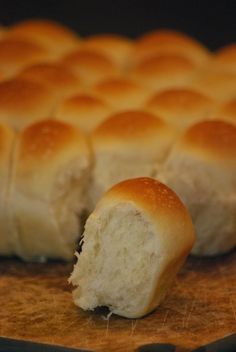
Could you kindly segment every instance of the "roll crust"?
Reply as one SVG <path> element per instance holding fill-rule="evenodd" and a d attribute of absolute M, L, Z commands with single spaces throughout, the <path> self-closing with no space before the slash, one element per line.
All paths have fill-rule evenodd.
<path fill-rule="evenodd" d="M 162 55 L 160 56 L 152 57 L 145 60 L 138 64 L 131 70 L 130 74 L 133 79 L 135 79 L 142 84 L 156 91 L 176 87 L 180 87 L 188 84 L 193 78 L 196 71 L 196 66 L 188 59 L 182 56 L 172 55 Z"/>
<path fill-rule="evenodd" d="M 73 31 L 59 23 L 55 21 L 43 19 L 34 19 L 30 20 L 25 20 L 15 24 L 10 27 L 7 33 L 7 38 L 24 38 L 30 41 L 38 43 L 49 49 L 56 57 L 64 54 L 75 48 L 80 45 L 80 40 L 78 36 Z"/>
<path fill-rule="evenodd" d="M 176 128 L 181 130 L 185 129 L 193 124 L 206 119 L 212 116 L 217 104 L 213 99 L 205 95 L 190 88 L 178 88 L 167 90 L 154 94 L 150 99 L 145 106 L 147 110 L 160 116 L 162 119 L 171 124 Z"/>
<path fill-rule="evenodd" d="M 132 40 L 120 35 L 110 34 L 96 34 L 98 35 L 93 35 L 85 38 L 83 45 L 84 48 L 91 49 L 95 51 L 103 53 L 105 55 L 110 59 L 122 67 L 127 67 L 129 63 L 128 61 L 130 57 L 133 46 L 133 42 Z"/>
<path fill-rule="evenodd" d="M 101 99 L 91 94 L 82 94 L 73 96 L 65 100 L 60 104 L 58 106 L 55 112 L 56 119 L 70 123 L 75 126 L 77 126 L 87 133 L 90 132 L 94 129 L 107 118 L 108 118 L 112 111 L 111 107 L 108 105 Z"/>
<path fill-rule="evenodd" d="M 56 102 L 56 96 L 53 91 L 46 87 L 46 86 L 39 83 L 21 79 L 13 79 L 11 80 L 0 82 L 0 121 L 8 124 L 13 128 L 18 130 L 35 121 L 44 119 L 51 115 Z"/>
<path fill-rule="evenodd" d="M 91 87 L 92 92 L 104 100 L 116 110 L 138 109 L 142 107 L 149 97 L 150 93 L 149 89 L 145 87 L 131 79 L 125 78 L 115 78 L 111 79 L 107 79 L 97 83 L 95 86 Z"/>
<path fill-rule="evenodd" d="M 151 145 L 143 142 L 148 141 L 151 143 L 150 138 L 156 136 L 156 133 L 161 131 L 164 139 L 165 129 L 166 132 L 171 130 L 162 120 L 155 115 L 141 110 L 128 110 L 120 113 L 116 113 L 111 116 L 102 123 L 91 133 L 91 137 L 96 146 L 95 145 L 95 149 L 112 148 L 113 144 L 114 146 L 123 145 L 125 149 L 127 145 L 132 145 L 142 149 L 149 148 Z M 157 138 L 155 142 L 158 146 L 159 141 Z M 158 147 L 156 151 L 158 153 Z"/>
<path fill-rule="evenodd" d="M 236 93 L 236 73 L 223 71 L 214 71 L 214 70 L 206 72 L 204 71 L 198 74 L 191 83 L 191 87 L 196 90 L 205 94 L 220 102 L 223 102 L 231 99 L 235 97 Z"/>
<path fill-rule="evenodd" d="M 89 85 L 94 84 L 99 81 L 107 77 L 111 77 L 120 74 L 120 70 L 116 64 L 106 56 L 101 53 L 92 50 L 84 49 L 79 49 L 72 52 L 67 55 L 63 58 L 62 63 L 66 65 L 79 75 L 85 84 Z"/>
<path fill-rule="evenodd" d="M 51 61 L 53 58 L 52 54 L 45 48 L 41 45 L 39 43 L 31 42 L 21 38 L 5 38 L 0 41 L 0 69 L 3 73 L 5 79 L 12 77 L 18 73 L 23 69 L 28 66 L 39 62 L 46 61 Z"/>
<path fill-rule="evenodd" d="M 38 82 L 47 86 L 55 92 L 59 99 L 64 98 L 62 97 L 70 96 L 79 92 L 82 88 L 82 84 L 78 76 L 73 73 L 70 69 L 62 64 L 58 63 L 43 63 L 35 65 L 25 68 L 18 76 L 18 78 L 35 82 Z"/>
<path fill-rule="evenodd" d="M 183 56 L 189 59 L 199 65 L 203 64 L 209 59 L 210 55 L 210 51 L 205 47 L 201 43 L 195 39 L 185 34 L 178 31 L 171 30 L 165 29 L 159 29 L 161 30 L 156 30 L 146 33 L 139 38 L 137 40 L 134 47 L 133 57 L 134 57 L 136 62 L 140 62 L 144 60 L 149 57 L 166 54 Z"/>

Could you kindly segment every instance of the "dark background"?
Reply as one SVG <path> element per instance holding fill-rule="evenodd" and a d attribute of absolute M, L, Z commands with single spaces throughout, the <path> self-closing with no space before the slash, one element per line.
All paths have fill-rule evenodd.
<path fill-rule="evenodd" d="M 7 25 L 23 19 L 32 17 L 39 18 L 48 18 L 60 21 L 76 30 L 82 35 L 106 32 L 125 34 L 131 37 L 136 37 L 146 31 L 156 28 L 168 27 L 186 32 L 200 40 L 212 49 L 215 49 L 230 42 L 236 41 L 236 1 L 211 1 L 203 0 L 195 1 L 191 0 L 187 1 L 172 1 L 168 0 L 162 1 L 150 1 L 128 0 L 124 1 L 114 0 L 102 0 L 98 1 L 86 0 L 82 1 L 78 0 L 59 1 L 59 0 L 38 1 L 30 0 L 11 0 L 5 1 L 0 0 L 1 9 L 0 18 L 1 23 Z"/>

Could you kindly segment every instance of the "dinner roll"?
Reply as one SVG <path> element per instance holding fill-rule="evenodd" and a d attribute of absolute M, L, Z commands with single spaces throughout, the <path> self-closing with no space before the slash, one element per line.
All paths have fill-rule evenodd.
<path fill-rule="evenodd" d="M 86 133 L 91 131 L 94 129 L 111 114 L 112 110 L 103 100 L 93 95 L 89 94 L 82 94 L 73 96 L 65 100 L 59 104 L 55 112 L 55 118 L 59 120 L 67 122 L 71 124 L 80 128 Z"/>
<path fill-rule="evenodd" d="M 6 81 L 0 82 L 0 121 L 5 123 L 17 130 L 24 128 L 27 125 L 41 119 L 44 119 L 50 115 L 54 107 L 56 97 L 53 91 L 42 84 L 21 79 L 13 79 Z"/>
<path fill-rule="evenodd" d="M 220 102 L 222 101 L 226 101 L 235 97 L 236 95 L 236 73 L 225 72 L 221 71 L 213 71 L 215 70 L 207 72 L 203 70 L 202 74 L 197 75 L 191 83 L 191 87 L 196 90 L 211 97 L 216 100 Z"/>
<path fill-rule="evenodd" d="M 57 22 L 51 20 L 43 19 L 28 19 L 15 24 L 10 27 L 7 33 L 7 38 L 23 38 L 34 43 L 38 43 L 42 45 L 46 48 L 50 50 L 56 57 L 63 55 L 68 52 L 74 49 L 80 45 L 80 40 L 76 33 L 70 29 L 63 25 Z"/>
<path fill-rule="evenodd" d="M 65 123 L 53 120 L 45 120 L 29 126 L 19 134 L 14 153 L 11 185 L 9 197 L 11 213 L 11 234 L 16 239 L 13 249 L 15 254 L 26 260 L 44 260 L 48 258 L 58 258 L 66 260 L 72 259 L 81 230 L 81 222 L 80 217 L 86 206 L 86 194 L 89 183 L 90 169 L 90 152 L 88 144 L 83 134 L 76 128 Z"/>
<path fill-rule="evenodd" d="M 124 36 L 119 35 L 115 34 L 96 34 L 85 38 L 82 45 L 86 48 L 99 52 L 105 55 L 120 66 L 124 68 L 128 66 L 128 60 L 131 54 L 133 47 L 133 41 Z"/>
<path fill-rule="evenodd" d="M 192 251 L 192 254 L 210 256 L 226 253 L 236 245 L 236 132 L 236 126 L 229 123 L 217 120 L 213 120 L 198 123 L 188 129 L 179 141 L 175 144 L 163 166 L 161 173 L 157 174 L 157 178 L 162 180 L 178 194 L 188 208 L 192 217 L 196 230 L 197 239 Z"/>
<path fill-rule="evenodd" d="M 105 55 L 101 53 L 95 51 L 83 49 L 79 49 L 72 52 L 67 55 L 63 58 L 62 62 L 70 68 L 79 75 L 84 83 L 88 85 L 94 84 L 100 80 L 120 74 L 120 71 L 117 65 Z"/>
<path fill-rule="evenodd" d="M 153 95 L 147 103 L 145 107 L 147 110 L 161 117 L 165 121 L 173 125 L 177 129 L 181 131 L 186 128 L 195 123 L 208 118 L 213 112 L 215 108 L 216 104 L 214 100 L 207 96 L 190 88 L 175 88 L 159 92 Z"/>
<path fill-rule="evenodd" d="M 227 71 L 236 73 L 236 43 L 232 43 L 221 48 L 217 51 L 213 57 L 213 59 L 210 63 L 215 69 Z"/>
<path fill-rule="evenodd" d="M 190 82 L 193 78 L 196 72 L 196 68 L 194 64 L 188 59 L 184 57 L 171 55 L 163 55 L 161 56 L 149 58 L 136 65 L 130 72 L 130 76 L 142 84 L 150 88 L 155 91 L 159 91 L 175 87 L 179 87 L 184 86 Z"/>
<path fill-rule="evenodd" d="M 18 77 L 32 81 L 39 82 L 46 85 L 55 92 L 56 95 L 58 95 L 58 99 L 65 97 L 70 96 L 77 93 L 82 90 L 81 82 L 78 76 L 67 67 L 59 63 L 42 63 L 28 67 L 21 72 Z"/>
<path fill-rule="evenodd" d="M 7 28 L 5 26 L 1 25 L 0 26 L 0 39 L 2 39 L 5 35 L 7 31 Z"/>
<path fill-rule="evenodd" d="M 114 184 L 128 178 L 144 176 L 153 176 L 164 160 L 175 137 L 175 131 L 156 116 L 146 112 L 137 110 L 132 110 L 114 114 L 97 127 L 91 134 L 91 140 L 93 148 L 95 160 L 95 165 L 93 171 L 93 178 L 90 195 L 92 208 L 103 193 Z"/>
<path fill-rule="evenodd" d="M 75 266 L 69 281 L 76 287 L 73 294 L 75 304 L 85 310 L 92 310 L 99 306 L 107 306 L 111 312 L 129 318 L 139 318 L 154 310 L 164 298 L 176 275 L 183 263 L 193 244 L 194 238 L 194 231 L 191 220 L 187 210 L 173 191 L 163 184 L 150 178 L 139 178 L 124 181 L 116 185 L 105 194 L 87 220 L 84 233 L 82 252 L 78 255 L 78 261 Z"/>
<path fill-rule="evenodd" d="M 11 129 L 6 125 L 0 123 L 0 177 L 1 181 L 0 194 L 0 255 L 8 255 L 12 254 L 12 250 L 9 235 L 9 230 L 7 224 L 7 220 L 9 215 L 8 198 L 8 194 L 10 182 L 11 160 L 15 135 L 12 129 Z"/>
<path fill-rule="evenodd" d="M 215 112 L 215 116 L 220 119 L 231 123 L 236 124 L 236 98 L 233 99 L 228 101 L 220 105 L 216 111 Z"/>
<path fill-rule="evenodd" d="M 204 64 L 210 58 L 210 53 L 208 49 L 201 43 L 195 39 L 181 32 L 175 30 L 167 29 L 159 29 L 148 32 L 138 38 L 134 44 L 134 49 L 132 54 L 133 62 L 140 62 L 148 58 L 159 55 L 179 55 L 187 58 L 191 61 L 199 65 Z"/>
<path fill-rule="evenodd" d="M 126 78 L 113 78 L 109 79 L 106 79 L 98 83 L 93 87 L 91 87 L 92 92 L 104 100 L 116 110 L 136 109 L 142 107 L 147 100 L 150 96 L 150 92 L 149 89 L 130 79 Z"/>
<path fill-rule="evenodd" d="M 39 62 L 48 61 L 52 60 L 52 56 L 49 51 L 37 43 L 31 42 L 21 39 L 4 39 L 0 41 L 0 70 L 4 75 L 4 79 L 12 77 L 26 67 Z"/>

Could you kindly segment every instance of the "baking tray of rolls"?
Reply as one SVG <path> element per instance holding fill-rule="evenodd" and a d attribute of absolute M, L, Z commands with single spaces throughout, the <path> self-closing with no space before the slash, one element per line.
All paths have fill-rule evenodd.
<path fill-rule="evenodd" d="M 96 351 L 133 351 L 142 345 L 153 343 L 172 343 L 181 351 L 186 351 L 235 332 L 236 328 L 236 126 L 236 47 L 233 43 L 213 52 L 186 34 L 171 30 L 155 30 L 132 40 L 126 37 L 107 33 L 83 38 L 61 24 L 46 20 L 27 20 L 0 29 L 0 167 L 1 179 L 0 202 L 0 336 L 88 349 Z"/>

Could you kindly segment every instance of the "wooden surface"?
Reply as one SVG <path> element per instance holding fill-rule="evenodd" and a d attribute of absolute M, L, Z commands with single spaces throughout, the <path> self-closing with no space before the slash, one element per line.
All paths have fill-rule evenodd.
<path fill-rule="evenodd" d="M 85 312 L 74 306 L 71 296 L 71 288 L 67 281 L 73 265 L 60 263 L 36 264 L 28 264 L 15 260 L 0 259 L 0 336 L 28 339 L 41 342 L 60 344 L 73 347 L 82 347 L 99 351 L 134 351 L 139 345 L 155 342 L 170 342 L 179 346 L 179 350 L 184 351 L 219 338 L 236 331 L 236 251 L 226 256 L 216 259 L 199 259 L 189 258 L 176 280 L 175 284 L 163 303 L 155 312 L 140 320 L 123 319 L 113 314 L 108 321 L 105 317 L 106 312 L 102 310 L 95 312 Z"/>

